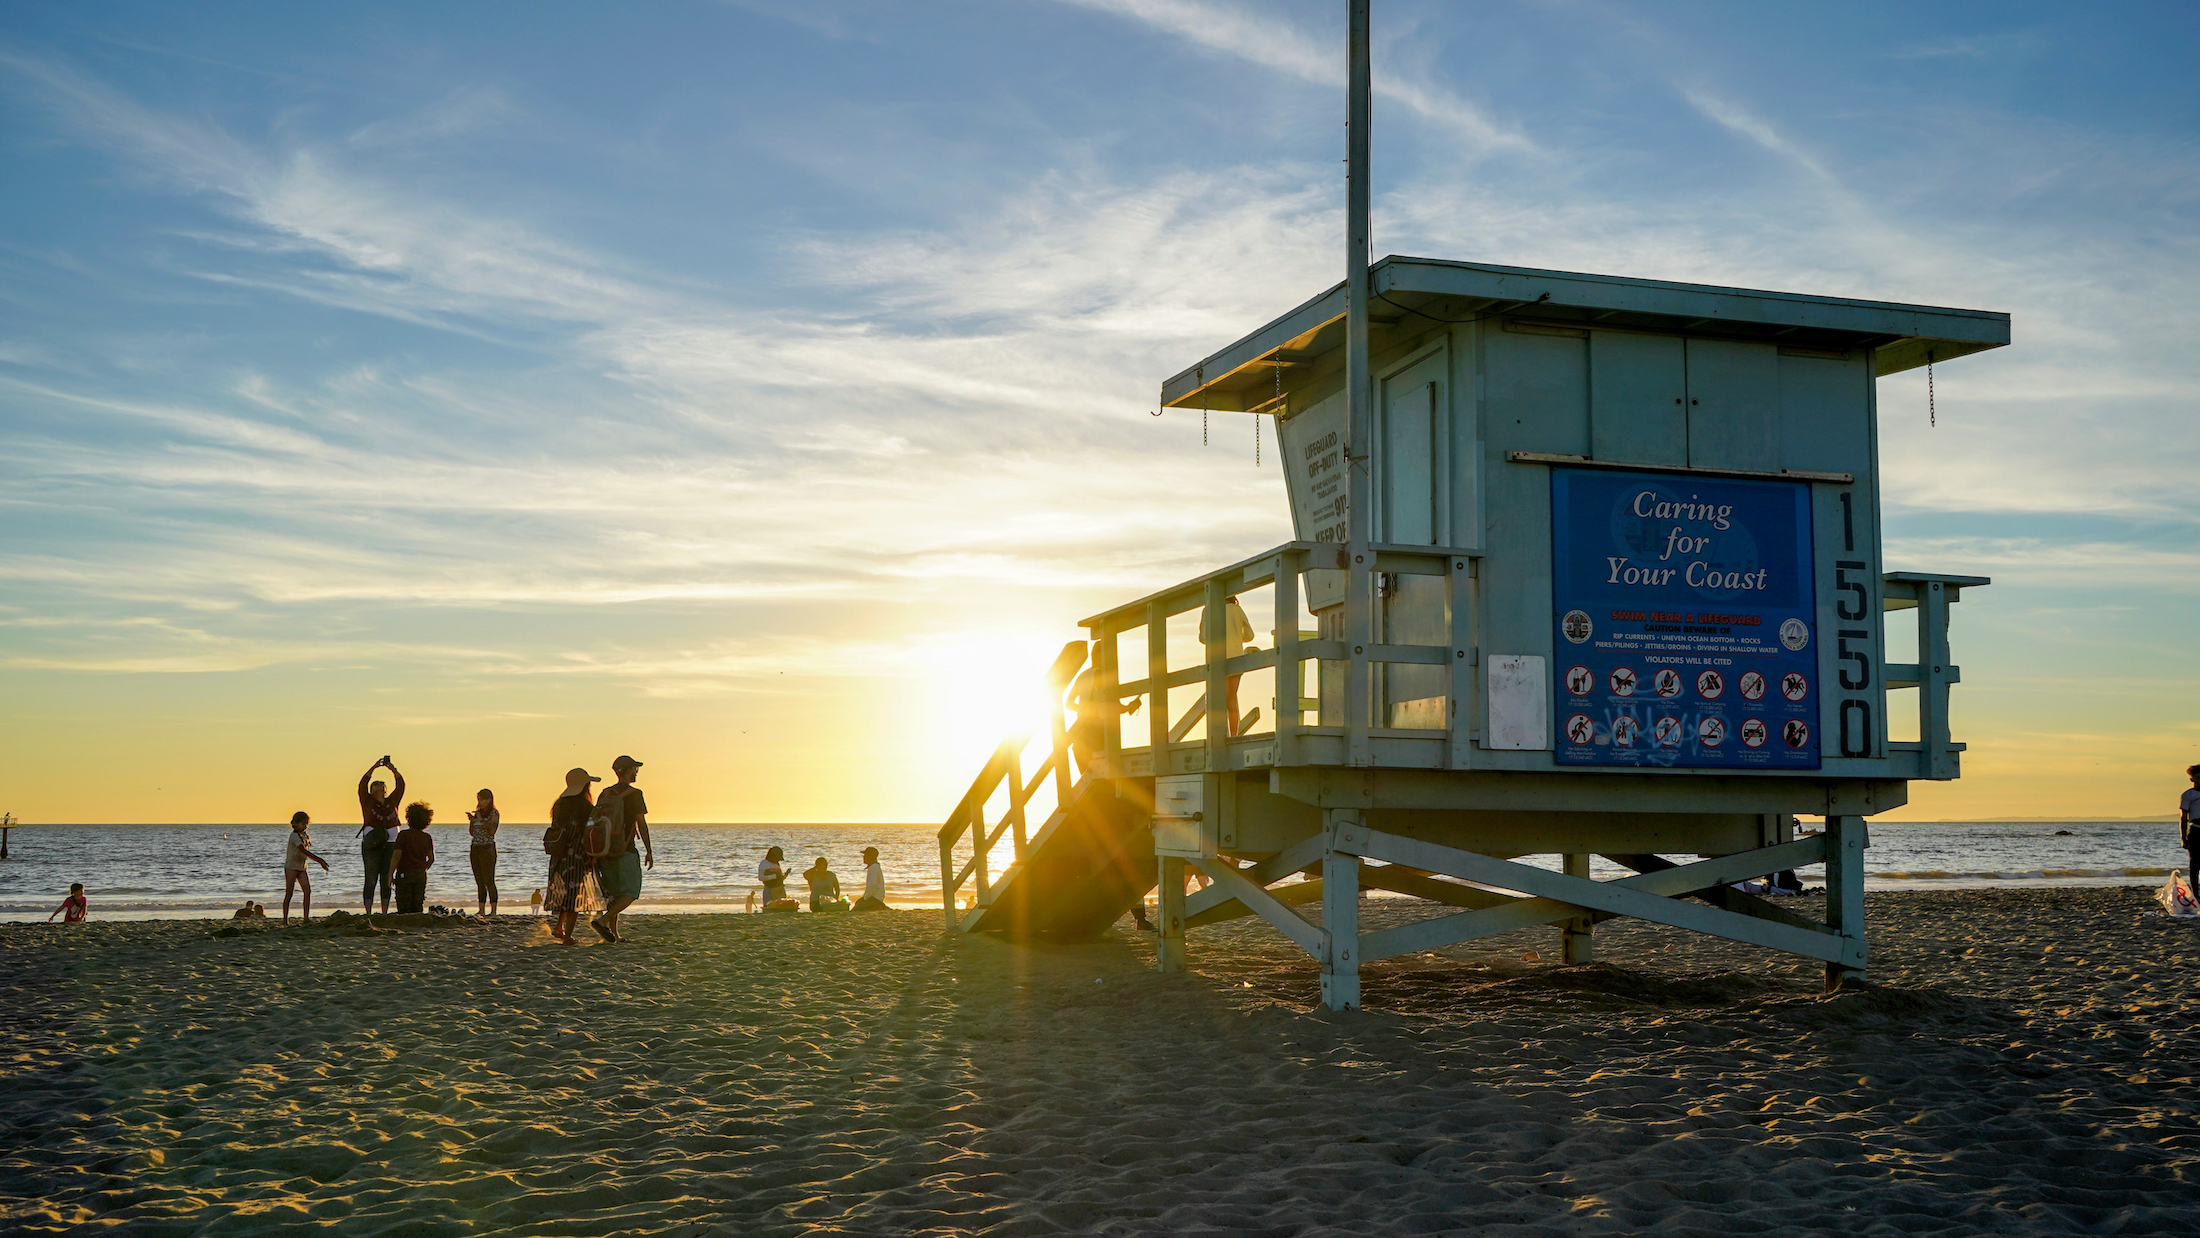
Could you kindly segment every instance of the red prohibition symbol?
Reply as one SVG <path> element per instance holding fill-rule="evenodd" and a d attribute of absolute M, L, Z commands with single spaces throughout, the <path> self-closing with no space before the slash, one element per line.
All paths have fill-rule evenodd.
<path fill-rule="evenodd" d="M 1726 728 L 1724 722 L 1716 717 L 1703 717 L 1698 724 L 1698 740 L 1706 747 L 1719 747 L 1726 739 Z"/>
<path fill-rule="evenodd" d="M 1810 731 L 1808 724 L 1800 720 L 1788 720 L 1783 727 L 1783 741 L 1790 749 L 1801 749 L 1809 743 Z"/>
<path fill-rule="evenodd" d="M 1661 717 L 1655 722 L 1653 731 L 1656 742 L 1662 746 L 1676 746 L 1679 742 L 1682 729 L 1679 719 L 1669 715 Z"/>
<path fill-rule="evenodd" d="M 1800 702 L 1808 694 L 1809 688 L 1807 678 L 1800 672 L 1791 671 L 1783 675 L 1781 682 L 1781 693 L 1789 702 Z"/>
<path fill-rule="evenodd" d="M 1576 714 L 1569 717 L 1566 723 L 1566 734 L 1569 742 L 1578 745 L 1586 745 L 1592 742 L 1594 735 L 1594 723 L 1590 716 L 1585 714 Z"/>
<path fill-rule="evenodd" d="M 1656 695 L 1661 698 L 1672 698 L 1681 694 L 1682 682 L 1678 673 L 1670 668 L 1661 668 L 1655 674 L 1653 680 Z"/>
<path fill-rule="evenodd" d="M 1745 699 L 1753 701 L 1761 699 L 1766 692 L 1766 680 L 1759 671 L 1747 671 L 1741 677 L 1738 684 L 1740 693 Z"/>
<path fill-rule="evenodd" d="M 1619 667 L 1611 671 L 1608 678 L 1610 690 L 1616 695 L 1625 696 L 1632 696 L 1640 685 L 1635 671 L 1628 667 Z"/>
<path fill-rule="evenodd" d="M 1612 725 L 1612 743 L 1618 747 L 1632 747 L 1639 730 L 1639 724 L 1633 716 L 1623 715 L 1616 718 Z"/>
<path fill-rule="evenodd" d="M 1565 683 L 1570 694 L 1577 696 L 1587 696 L 1593 687 L 1594 679 L 1593 673 L 1588 667 L 1581 665 L 1574 665 L 1566 672 Z"/>
<path fill-rule="evenodd" d="M 1761 747 L 1768 739 L 1768 729 L 1765 722 L 1758 718 L 1748 718 L 1741 723 L 1740 730 L 1741 739 L 1745 746 L 1753 749 Z"/>
<path fill-rule="evenodd" d="M 1696 679 L 1696 687 L 1700 696 L 1705 699 L 1717 699 L 1724 693 L 1724 678 L 1716 671 L 1707 669 L 1699 673 Z"/>

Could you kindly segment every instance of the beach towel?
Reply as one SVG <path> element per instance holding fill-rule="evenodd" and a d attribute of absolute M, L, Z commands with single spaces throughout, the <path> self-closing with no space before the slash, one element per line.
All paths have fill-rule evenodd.
<path fill-rule="evenodd" d="M 2166 914 L 2173 917 L 2191 917 L 2200 916 L 2200 901 L 2196 901 L 2194 893 L 2184 874 L 2173 872 L 2165 884 L 2157 893 L 2157 899 L 2163 907 Z"/>

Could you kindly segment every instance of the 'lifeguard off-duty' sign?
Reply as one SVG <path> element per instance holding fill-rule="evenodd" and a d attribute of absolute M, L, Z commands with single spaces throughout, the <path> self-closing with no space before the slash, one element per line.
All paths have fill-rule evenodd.
<path fill-rule="evenodd" d="M 1584 469 L 1552 468 L 1556 760 L 1571 765 L 1813 769 L 1820 767 L 1810 508 L 1808 484 Z"/>

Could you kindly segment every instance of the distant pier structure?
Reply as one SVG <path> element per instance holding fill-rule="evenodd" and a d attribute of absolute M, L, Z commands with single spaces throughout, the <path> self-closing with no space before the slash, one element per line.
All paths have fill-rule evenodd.
<path fill-rule="evenodd" d="M 1884 569 L 1875 379 L 2007 344 L 2011 322 L 2002 313 L 1405 257 L 1367 261 L 1365 4 L 1354 4 L 1347 279 L 1166 380 L 1164 405 L 1275 418 L 1295 537 L 1254 557 L 1091 617 L 1049 674 L 1078 704 L 1072 719 L 1003 742 L 939 833 L 949 929 L 1071 938 L 1101 931 L 1158 887 L 1159 967 L 1182 968 L 1189 929 L 1256 914 L 1313 957 L 1329 1008 L 1358 1007 L 1361 964 L 1542 924 L 1558 927 L 1566 963 L 1590 961 L 1597 922 L 1628 915 L 1823 961 L 1830 984 L 1869 965 L 1862 896 L 1868 818 L 1907 803 L 1909 781 L 1958 778 L 1963 747 L 1949 733 L 1951 605 L 1988 579 Z M 1824 923 L 1734 884 L 1822 862 L 1827 893 Z M 1428 899 L 1451 912 L 1363 932 L 1359 896 L 1372 888 Z M 1593 855 L 1631 875 L 1593 880 Z M 1187 896 L 1187 867 L 1212 883 Z"/>

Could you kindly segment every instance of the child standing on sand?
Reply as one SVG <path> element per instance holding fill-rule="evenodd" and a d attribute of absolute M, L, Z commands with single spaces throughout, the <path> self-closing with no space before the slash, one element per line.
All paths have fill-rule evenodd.
<path fill-rule="evenodd" d="M 297 811 L 291 819 L 292 833 L 286 841 L 284 868 L 285 883 L 284 887 L 283 920 L 289 922 L 293 888 L 303 892 L 303 920 L 310 922 L 311 885 L 306 865 L 309 860 L 320 864 L 326 874 L 329 870 L 327 862 L 312 850 L 312 841 L 307 831 L 311 818 L 303 811 Z"/>
<path fill-rule="evenodd" d="M 65 915 L 64 923 L 73 924 L 83 922 L 88 914 L 88 904 L 83 883 L 78 882 L 70 885 L 68 897 L 48 916 L 49 924 L 56 915 Z"/>
<path fill-rule="evenodd" d="M 424 802 L 415 801 L 405 807 L 406 828 L 398 835 L 393 851 L 394 884 L 399 914 L 419 914 L 423 912 L 428 871 L 434 860 L 433 842 L 427 828 L 433 819 L 433 809 Z"/>

